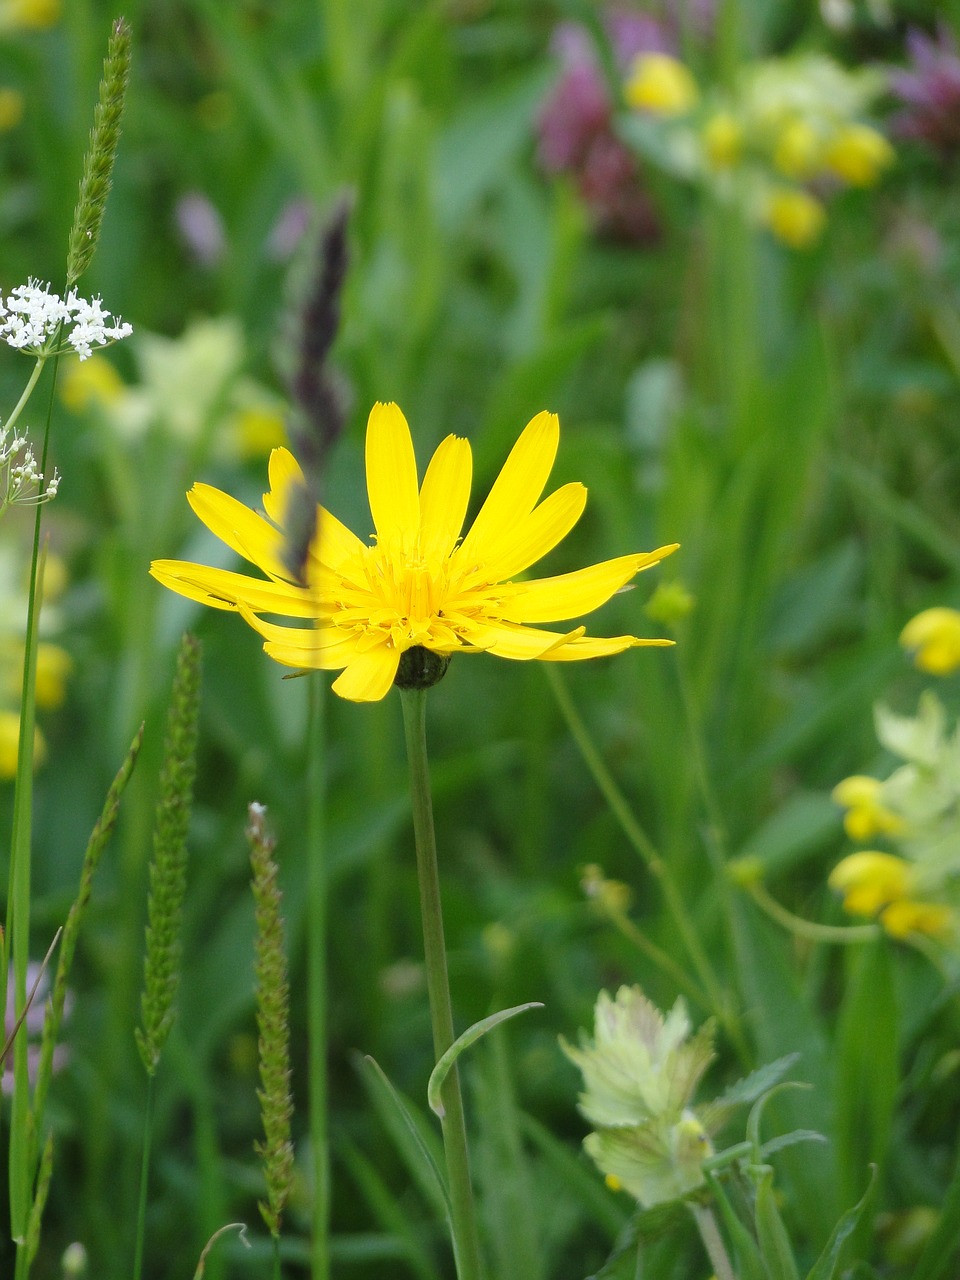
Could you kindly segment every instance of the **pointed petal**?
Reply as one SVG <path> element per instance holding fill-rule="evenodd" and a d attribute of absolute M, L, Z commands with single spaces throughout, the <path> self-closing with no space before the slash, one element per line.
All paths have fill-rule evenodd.
<path fill-rule="evenodd" d="M 361 555 L 366 548 L 364 543 L 344 524 L 324 507 L 318 506 L 318 526 L 309 553 L 310 563 L 316 567 L 321 565 L 336 570 L 347 561 Z"/>
<path fill-rule="evenodd" d="M 305 485 L 305 480 L 302 470 L 291 452 L 287 448 L 279 447 L 271 451 L 268 466 L 270 490 L 263 495 L 263 506 L 266 513 L 273 522 L 281 528 L 285 527 L 289 493 L 292 485 Z"/>
<path fill-rule="evenodd" d="M 566 574 L 518 584 L 519 595 L 506 601 L 502 609 L 503 618 L 520 623 L 544 623 L 580 617 L 598 608 L 640 571 L 656 563 L 675 548 L 675 544 L 652 552 L 621 557 Z"/>
<path fill-rule="evenodd" d="M 554 462 L 559 441 L 559 421 L 555 414 L 541 412 L 528 424 L 514 446 L 464 541 L 462 549 L 467 559 L 485 560 L 489 558 L 487 547 L 501 545 L 505 531 L 513 530 L 518 522 L 530 514 L 543 491 Z"/>
<path fill-rule="evenodd" d="M 445 559 L 452 551 L 460 534 L 469 501 L 472 476 L 472 455 L 468 440 L 451 435 L 441 442 L 429 464 L 420 492 L 420 552 L 423 557 Z"/>
<path fill-rule="evenodd" d="M 366 436 L 365 453 L 368 497 L 379 544 L 383 547 L 414 549 L 420 522 L 420 507 L 416 463 L 411 435 L 405 418 L 397 405 L 376 403 L 369 416 Z"/>
<path fill-rule="evenodd" d="M 542 656 L 545 661 L 576 661 L 614 655 L 634 647 L 672 647 L 675 642 L 671 640 L 658 638 L 652 639 L 640 638 L 629 635 L 606 638 L 584 636 L 572 638 L 574 639 L 552 649 Z"/>
<path fill-rule="evenodd" d="M 150 565 L 150 574 L 165 586 L 193 600 L 220 609 L 235 609 L 243 605 L 252 610 L 296 617 L 315 618 L 317 611 L 316 595 L 294 585 L 254 578 L 222 569 L 175 560 L 157 560 Z"/>
<path fill-rule="evenodd" d="M 484 554 L 478 565 L 482 577 L 489 582 L 504 582 L 539 560 L 555 547 L 577 523 L 584 509 L 588 492 L 582 484 L 572 482 L 555 491 L 523 519 L 504 526 L 498 539 L 489 541 L 483 548 Z M 460 548 L 455 554 L 458 565 L 465 548 Z"/>
<path fill-rule="evenodd" d="M 189 503 L 201 521 L 225 544 L 272 577 L 290 581 L 290 572 L 283 564 L 284 540 L 282 533 L 260 515 L 229 495 L 211 486 L 197 482 L 187 494 Z"/>
<path fill-rule="evenodd" d="M 378 701 L 384 697 L 392 685 L 399 665 L 400 653 L 395 647 L 382 644 L 355 657 L 333 684 L 333 691 L 343 698 L 359 702 Z"/>
<path fill-rule="evenodd" d="M 469 638 L 470 642 L 497 656 L 522 661 L 542 658 L 552 649 L 583 633 L 583 627 L 567 634 L 529 628 L 506 622 L 478 623 Z"/>
<path fill-rule="evenodd" d="M 359 636 L 354 632 L 333 627 L 295 628 L 267 622 L 242 606 L 240 612 L 247 624 L 268 642 L 264 647 L 268 654 L 287 665 L 300 666 L 311 669 L 340 669 L 357 656 Z M 276 657 L 282 652 L 283 658 Z"/>

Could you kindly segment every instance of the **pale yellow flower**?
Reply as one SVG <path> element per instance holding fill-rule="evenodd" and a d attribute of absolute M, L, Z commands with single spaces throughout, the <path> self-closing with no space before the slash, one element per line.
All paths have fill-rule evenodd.
<path fill-rule="evenodd" d="M 744 132 L 741 124 L 733 114 L 727 111 L 717 111 L 706 123 L 703 130 L 703 145 L 708 162 L 712 168 L 718 169 L 731 168 L 739 162 L 743 152 Z"/>
<path fill-rule="evenodd" d="M 36 705 L 43 709 L 55 709 L 62 705 L 66 695 L 66 682 L 73 669 L 73 662 L 69 654 L 58 645 L 42 641 L 38 646 L 37 656 L 35 695 Z"/>
<path fill-rule="evenodd" d="M 0 0 L 0 30 L 35 29 L 44 29 L 55 25 L 61 16 L 62 0 Z"/>
<path fill-rule="evenodd" d="M 18 713 L 10 710 L 0 709 L 0 779 L 12 779 L 16 776 L 19 746 L 20 719 Z M 46 746 L 45 741 L 39 729 L 35 729 L 34 738 L 34 767 L 40 766 L 46 755 Z"/>
<path fill-rule="evenodd" d="M 636 56 L 631 65 L 625 88 L 625 95 L 628 106 L 662 116 L 680 116 L 689 113 L 698 101 L 699 95 L 696 82 L 688 68 L 681 62 L 667 54 L 658 52 L 645 52 Z"/>
<path fill-rule="evenodd" d="M 459 538 L 470 497 L 472 459 L 469 443 L 450 434 L 437 448 L 420 486 L 410 430 L 395 404 L 377 404 L 370 413 L 366 438 L 367 490 L 376 534 L 373 546 L 364 543 L 328 511 L 318 506 L 315 532 L 303 558 L 292 549 L 291 536 L 301 525 L 305 477 L 287 449 L 274 449 L 269 462 L 270 491 L 262 497 L 266 519 L 221 491 L 197 483 L 187 497 L 197 515 L 220 539 L 266 574 L 264 579 L 182 561 L 155 561 L 150 573 L 170 589 L 214 608 L 237 611 L 265 640 L 264 651 L 281 664 L 301 669 L 342 670 L 333 687 L 336 694 L 353 701 L 378 701 L 390 690 L 404 654 L 415 649 L 448 658 L 454 653 L 483 651 L 514 660 L 576 661 L 618 653 L 632 646 L 671 643 L 628 636 L 589 638 L 582 626 L 557 633 L 534 625 L 583 616 L 607 601 L 639 572 L 675 550 L 676 543 L 550 578 L 524 581 L 520 575 L 555 547 L 577 522 L 586 504 L 586 488 L 568 483 L 540 502 L 560 442 L 556 415 L 539 413 L 523 431 L 467 535 Z M 308 627 L 292 627 L 264 621 L 264 614 L 309 621 Z M 291 568 L 291 557 L 303 560 L 302 571 Z"/>
<path fill-rule="evenodd" d="M 60 378 L 60 398 L 72 412 L 83 413 L 94 407 L 104 407 L 115 403 L 125 394 L 125 384 L 111 361 L 103 355 L 93 354 L 84 361 L 73 359 L 66 362 Z"/>
<path fill-rule="evenodd" d="M 844 819 L 844 828 L 852 840 L 863 841 L 878 835 L 894 835 L 902 832 L 905 825 L 901 817 L 882 804 L 881 797 L 883 785 L 879 779 L 863 775 L 853 775 L 839 782 L 833 789 L 832 796 L 835 802 L 847 810 Z"/>
<path fill-rule="evenodd" d="M 908 622 L 901 633 L 900 642 L 903 647 L 912 652 L 915 665 L 921 670 L 934 675 L 948 675 L 960 669 L 960 611 L 944 607 L 934 607 L 921 612 Z"/>
<path fill-rule="evenodd" d="M 802 189 L 782 187 L 773 190 L 768 196 L 764 213 L 765 222 L 776 237 L 793 249 L 807 248 L 816 241 L 821 233 L 826 221 L 826 213 L 820 201 Z"/>
<path fill-rule="evenodd" d="M 796 118 L 787 121 L 781 129 L 774 145 L 773 160 L 775 167 L 787 177 L 800 181 L 807 179 L 815 173 L 821 161 L 823 150 L 821 137 L 806 119 Z"/>
<path fill-rule="evenodd" d="M 829 170 L 852 186 L 863 187 L 869 186 L 876 182 L 883 171 L 893 163 L 895 156 L 893 149 L 885 137 L 875 129 L 865 125 L 854 123 L 840 128 L 827 145 L 824 157 L 825 164 Z"/>

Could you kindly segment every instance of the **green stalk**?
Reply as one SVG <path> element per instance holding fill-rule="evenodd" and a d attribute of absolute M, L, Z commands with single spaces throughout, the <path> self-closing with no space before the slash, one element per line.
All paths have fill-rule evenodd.
<path fill-rule="evenodd" d="M 144 1249 L 147 1197 L 154 1105 L 155 1074 L 151 1073 L 147 1078 L 147 1092 L 144 1111 L 144 1128 L 138 1202 L 133 1280 L 141 1280 Z"/>
<path fill-rule="evenodd" d="M 47 354 L 40 354 L 37 359 L 33 370 L 21 396 L 16 405 L 3 424 L 8 431 L 13 427 L 30 397 L 35 387 L 47 359 Z"/>
<path fill-rule="evenodd" d="M 310 1130 L 314 1188 L 311 1224 L 311 1280 L 328 1280 L 330 1272 L 330 1167 L 328 1121 L 327 1038 L 327 874 L 325 855 L 325 754 L 324 690 L 321 680 L 314 678 L 308 681 L 309 693 L 307 782 L 308 801 L 307 824 L 307 888 L 308 904 L 307 943 L 308 1055 Z"/>
<path fill-rule="evenodd" d="M 714 1215 L 709 1207 L 691 1201 L 690 1208 L 715 1274 L 716 1280 L 736 1280 L 736 1276 L 729 1258 Z"/>
<path fill-rule="evenodd" d="M 402 688 L 400 692 L 409 767 L 426 970 L 435 1057 L 438 1061 L 455 1040 L 443 924 L 436 843 L 426 741 L 426 689 Z M 481 1280 L 482 1274 L 475 1208 L 471 1183 L 464 1111 L 457 1065 L 451 1067 L 441 1094 L 445 1112 L 441 1122 L 451 1205 L 451 1225 L 458 1280 Z"/>
<path fill-rule="evenodd" d="M 631 845 L 659 884 L 665 901 L 702 986 L 709 998 L 713 1011 L 727 1027 L 730 1022 L 726 997 L 686 908 L 682 895 L 654 844 L 640 825 L 593 742 L 585 724 L 576 709 L 562 678 L 548 663 L 544 665 L 545 674 L 569 729 L 596 784 Z"/>

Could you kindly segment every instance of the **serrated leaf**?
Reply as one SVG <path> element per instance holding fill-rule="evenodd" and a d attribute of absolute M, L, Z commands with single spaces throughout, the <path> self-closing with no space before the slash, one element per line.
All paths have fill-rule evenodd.
<path fill-rule="evenodd" d="M 763 1144 L 760 1150 L 761 1158 L 765 1160 L 771 1155 L 786 1148 L 805 1142 L 827 1143 L 828 1139 L 818 1131 L 806 1129 L 798 1129 L 776 1137 Z"/>

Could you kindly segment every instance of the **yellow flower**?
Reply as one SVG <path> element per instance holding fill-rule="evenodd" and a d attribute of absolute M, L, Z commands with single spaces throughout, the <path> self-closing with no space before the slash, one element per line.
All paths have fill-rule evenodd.
<path fill-rule="evenodd" d="M 42 642 L 38 645 L 37 656 L 35 695 L 36 705 L 44 709 L 55 709 L 63 703 L 66 692 L 66 681 L 72 670 L 73 663 L 69 654 L 59 646 L 51 643 Z"/>
<path fill-rule="evenodd" d="M 792 248 L 806 248 L 819 237 L 825 223 L 826 213 L 821 203 L 807 192 L 799 189 L 782 187 L 776 189 L 769 195 L 765 212 L 765 221 L 775 236 Z"/>
<path fill-rule="evenodd" d="M 895 157 L 893 149 L 885 137 L 875 129 L 861 124 L 850 124 L 839 129 L 828 145 L 824 157 L 827 167 L 836 175 L 852 186 L 865 187 L 876 182 L 882 171 L 891 165 Z"/>
<path fill-rule="evenodd" d="M 836 803 L 847 809 L 844 819 L 844 828 L 852 840 L 861 841 L 869 839 L 876 835 L 894 835 L 903 831 L 905 824 L 899 816 L 883 805 L 879 799 L 883 785 L 879 780 L 869 776 L 853 775 L 843 780 L 833 789 L 832 796 Z"/>
<path fill-rule="evenodd" d="M 369 416 L 366 439 L 367 490 L 376 534 L 374 545 L 366 545 L 327 510 L 317 507 L 317 527 L 305 557 L 302 580 L 289 568 L 288 528 L 296 526 L 304 480 L 298 464 L 287 449 L 274 449 L 269 464 L 270 491 L 263 496 L 266 518 L 212 487 L 197 483 L 187 497 L 197 515 L 222 541 L 267 574 L 266 580 L 182 561 L 155 561 L 150 571 L 162 584 L 205 605 L 238 612 L 265 639 L 264 652 L 282 664 L 301 669 L 341 670 L 333 691 L 354 702 L 384 698 L 397 675 L 401 656 L 412 648 L 447 657 L 458 651 L 482 651 L 517 660 L 573 661 L 618 653 L 632 646 L 671 643 L 625 635 L 606 639 L 587 637 L 582 626 L 560 633 L 531 626 L 581 616 L 602 605 L 637 573 L 675 550 L 675 544 L 609 561 L 557 577 L 522 582 L 514 579 L 555 547 L 579 519 L 586 503 L 586 488 L 569 482 L 540 502 L 560 442 L 557 416 L 541 412 L 524 429 L 467 535 L 459 538 L 470 495 L 472 463 L 469 443 L 450 434 L 437 448 L 420 487 L 409 426 L 396 404 L 377 404 Z M 262 620 L 263 613 L 311 621 L 309 627 L 289 627 Z"/>
<path fill-rule="evenodd" d="M 23 95 L 18 91 L 9 87 L 1 87 L 0 92 L 0 132 L 10 131 L 18 125 L 22 119 L 24 106 Z"/>
<path fill-rule="evenodd" d="M 78 359 L 69 361 L 63 372 L 60 385 L 60 395 L 64 404 L 73 412 L 82 413 L 93 407 L 103 407 L 111 405 L 121 398 L 126 388 L 122 379 L 108 358 L 94 354 L 82 362 Z"/>
<path fill-rule="evenodd" d="M 61 12 L 61 0 L 0 0 L 0 29 L 43 29 L 54 25 L 59 19 Z"/>
<path fill-rule="evenodd" d="M 712 168 L 721 169 L 735 166 L 741 158 L 743 147 L 743 129 L 740 123 L 729 111 L 719 111 L 708 120 L 703 131 L 703 143 L 708 162 Z"/>
<path fill-rule="evenodd" d="M 953 921 L 953 913 L 948 906 L 914 899 L 910 896 L 914 877 L 914 866 L 897 856 L 875 851 L 863 851 L 845 857 L 833 870 L 828 881 L 831 888 L 843 894 L 843 907 L 848 913 L 878 918 L 886 931 L 893 937 L 904 938 L 913 932 L 937 937 L 947 931 Z"/>
<path fill-rule="evenodd" d="M 914 617 L 904 628 L 900 637 L 901 645 L 912 652 L 915 665 L 921 670 L 933 675 L 950 675 L 960 667 L 960 612 L 946 607 L 936 607 L 924 611 Z"/>
<path fill-rule="evenodd" d="M 0 779 L 12 779 L 16 776 L 19 744 L 20 718 L 17 712 L 8 710 L 0 710 Z M 45 742 L 39 729 L 35 729 L 34 742 L 34 763 L 35 767 L 42 763 L 46 753 Z"/>
<path fill-rule="evenodd" d="M 282 445 L 286 438 L 286 432 L 283 416 L 279 410 L 258 405 L 244 407 L 238 410 L 232 425 L 239 457 L 244 460 L 267 457 L 274 448 Z"/>
<path fill-rule="evenodd" d="M 792 119 L 787 122 L 780 132 L 775 144 L 773 155 L 773 161 L 776 168 L 787 177 L 801 181 L 809 177 L 816 171 L 821 159 L 822 149 L 820 137 L 814 128 L 805 119 Z"/>
<path fill-rule="evenodd" d="M 640 53 L 633 61 L 625 87 L 626 101 L 631 107 L 664 116 L 678 116 L 686 114 L 696 105 L 699 95 L 695 80 L 685 65 L 667 54 L 656 52 Z"/>

